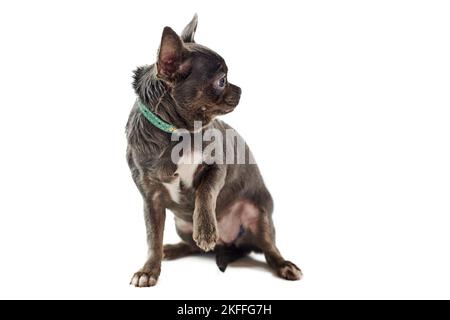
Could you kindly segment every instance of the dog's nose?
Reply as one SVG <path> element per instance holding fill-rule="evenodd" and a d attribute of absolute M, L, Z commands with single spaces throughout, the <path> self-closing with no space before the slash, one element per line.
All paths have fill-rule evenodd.
<path fill-rule="evenodd" d="M 241 89 L 237 86 L 232 84 L 230 84 L 230 89 L 231 89 L 227 95 L 226 99 L 225 97 L 225 102 L 229 105 L 231 105 L 236 106 L 239 102 L 241 93 Z"/>

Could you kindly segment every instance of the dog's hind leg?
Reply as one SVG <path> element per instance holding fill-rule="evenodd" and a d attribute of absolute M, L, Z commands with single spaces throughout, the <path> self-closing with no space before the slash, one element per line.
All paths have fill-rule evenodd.
<path fill-rule="evenodd" d="M 299 280 L 302 276 L 301 270 L 293 263 L 283 258 L 275 243 L 275 230 L 271 215 L 273 208 L 272 198 L 267 190 L 261 190 L 260 192 L 254 193 L 250 200 L 251 204 L 249 204 L 244 208 L 245 225 L 250 232 L 253 238 L 251 242 L 259 248 L 264 254 L 268 265 L 276 272 L 279 277 L 289 280 Z"/>
<path fill-rule="evenodd" d="M 197 247 L 192 245 L 185 242 L 179 242 L 181 243 L 173 244 L 168 244 L 164 245 L 163 250 L 163 259 L 166 260 L 172 260 L 200 253 L 202 251 Z"/>
<path fill-rule="evenodd" d="M 273 225 L 272 220 L 269 214 L 263 213 L 259 224 L 259 228 L 257 236 L 258 245 L 262 250 L 265 256 L 267 262 L 270 267 L 276 272 L 278 276 L 287 280 L 298 280 L 302 278 L 302 273 L 299 267 L 298 267 L 292 262 L 284 259 L 275 244 L 275 233 Z"/>

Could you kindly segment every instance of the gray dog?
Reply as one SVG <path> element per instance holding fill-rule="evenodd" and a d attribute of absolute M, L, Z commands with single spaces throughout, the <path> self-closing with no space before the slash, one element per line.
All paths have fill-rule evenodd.
<path fill-rule="evenodd" d="M 284 259 L 275 245 L 275 231 L 272 219 L 273 201 L 247 146 L 232 128 L 215 117 L 231 112 L 238 105 L 241 89 L 227 81 L 227 67 L 223 58 L 213 51 L 193 41 L 197 25 L 196 15 L 179 36 L 169 27 L 164 28 L 156 64 L 138 68 L 135 72 L 133 85 L 138 97 L 129 117 L 126 128 L 128 144 L 127 159 L 134 181 L 143 197 L 149 254 L 144 266 L 133 277 L 131 283 L 138 287 L 155 286 L 160 273 L 162 259 L 173 259 L 210 250 L 216 254 L 216 262 L 221 271 L 225 271 L 228 264 L 254 251 L 264 253 L 267 262 L 281 278 L 292 280 L 301 279 L 301 271 L 295 264 Z M 174 213 L 177 232 L 183 241 L 174 245 L 163 245 L 163 236 L 166 208 Z M 207 132 L 213 132 L 215 151 L 208 155 L 204 153 L 213 139 L 205 139 Z M 231 132 L 232 142 L 238 141 L 237 145 L 219 138 L 220 134 L 229 138 Z M 200 144 L 195 142 L 195 134 L 204 137 Z M 227 161 L 216 161 L 219 155 L 225 156 Z M 180 150 L 180 139 L 187 148 Z M 193 161 L 197 156 L 201 161 Z M 174 154 L 179 156 L 175 161 Z"/>

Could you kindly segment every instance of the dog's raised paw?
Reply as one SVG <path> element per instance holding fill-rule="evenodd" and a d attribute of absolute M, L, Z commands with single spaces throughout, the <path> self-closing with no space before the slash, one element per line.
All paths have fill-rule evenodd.
<path fill-rule="evenodd" d="M 301 270 L 293 263 L 289 261 L 284 261 L 284 262 L 278 269 L 278 275 L 283 278 L 287 280 L 293 280 L 291 281 L 299 280 L 301 279 L 303 275 Z"/>
<path fill-rule="evenodd" d="M 197 233 L 195 232 L 194 231 L 193 238 L 199 248 L 206 252 L 211 251 L 214 249 L 216 244 L 218 240 L 218 235 L 216 231 L 214 229 L 214 232 L 208 232 L 206 233 L 201 231 Z"/>
<path fill-rule="evenodd" d="M 211 251 L 214 249 L 217 242 L 219 238 L 219 236 L 216 223 L 210 219 L 207 219 L 204 217 L 209 215 L 194 214 L 193 239 L 198 247 L 202 250 L 206 252 Z"/>
<path fill-rule="evenodd" d="M 152 274 L 153 273 L 141 272 L 136 272 L 133 277 L 130 284 L 136 287 L 141 287 L 139 288 L 146 287 L 151 287 L 157 284 L 157 277 Z"/>

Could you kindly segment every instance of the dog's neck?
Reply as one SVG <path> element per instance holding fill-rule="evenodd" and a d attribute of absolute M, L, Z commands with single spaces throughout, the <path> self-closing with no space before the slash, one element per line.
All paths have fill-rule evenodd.
<path fill-rule="evenodd" d="M 135 72 L 133 86 L 139 98 L 149 109 L 152 112 L 166 122 L 180 129 L 190 128 L 189 124 L 186 121 L 180 114 L 180 108 L 170 93 L 170 88 L 161 80 L 156 77 L 156 69 L 154 64 L 150 66 L 140 67 Z"/>

